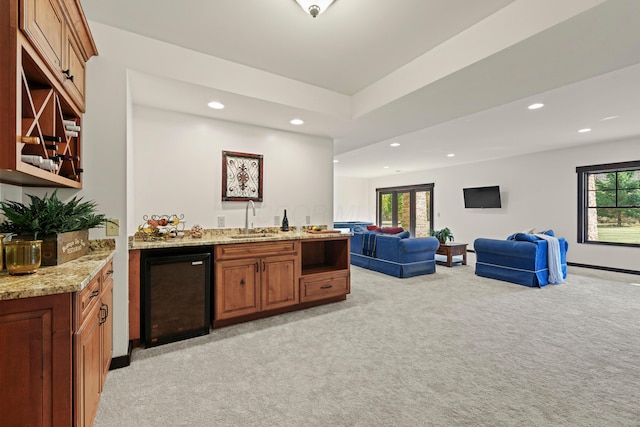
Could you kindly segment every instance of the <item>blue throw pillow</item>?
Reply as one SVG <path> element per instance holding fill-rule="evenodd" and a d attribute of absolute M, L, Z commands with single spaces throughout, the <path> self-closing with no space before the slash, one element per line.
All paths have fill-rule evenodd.
<path fill-rule="evenodd" d="M 515 240 L 515 234 L 517 233 L 515 233 L 510 235 L 505 239 L 508 240 Z"/>
<path fill-rule="evenodd" d="M 514 237 L 514 240 L 519 241 L 523 241 L 534 242 L 540 239 L 534 235 L 530 234 L 522 233 L 516 233 Z"/>
<path fill-rule="evenodd" d="M 353 227 L 353 231 L 359 233 L 361 233 L 367 231 L 366 228 L 365 228 L 361 226 L 357 225 Z"/>
<path fill-rule="evenodd" d="M 410 232 L 408 231 L 405 231 L 398 233 L 393 236 L 395 236 L 400 238 L 402 239 L 411 237 L 410 236 Z"/>
<path fill-rule="evenodd" d="M 552 237 L 555 237 L 554 231 L 550 229 L 545 231 L 540 232 L 540 234 L 544 234 Z"/>

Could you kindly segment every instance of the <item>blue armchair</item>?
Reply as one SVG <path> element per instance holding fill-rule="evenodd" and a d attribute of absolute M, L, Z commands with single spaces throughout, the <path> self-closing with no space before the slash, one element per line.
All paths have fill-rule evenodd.
<path fill-rule="evenodd" d="M 502 240 L 481 238 L 475 239 L 474 246 L 476 257 L 476 275 L 510 282 L 532 287 L 542 287 L 549 283 L 548 241 L 540 239 L 536 239 L 534 235 L 526 235 L 519 237 L 520 233 L 512 240 Z M 560 263 L 563 279 L 567 276 L 566 254 L 568 249 L 568 244 L 564 238 L 558 238 L 560 249 Z"/>

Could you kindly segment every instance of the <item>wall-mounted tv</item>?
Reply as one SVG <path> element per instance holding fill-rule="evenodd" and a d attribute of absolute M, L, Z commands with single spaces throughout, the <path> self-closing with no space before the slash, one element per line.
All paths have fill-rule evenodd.
<path fill-rule="evenodd" d="M 464 200 L 465 208 L 501 208 L 500 190 L 499 186 L 488 186 L 486 187 L 463 188 Z"/>

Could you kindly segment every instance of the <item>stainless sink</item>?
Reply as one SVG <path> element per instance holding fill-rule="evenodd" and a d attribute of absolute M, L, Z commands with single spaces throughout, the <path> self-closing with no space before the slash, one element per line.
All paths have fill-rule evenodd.
<path fill-rule="evenodd" d="M 273 237 L 273 235 L 271 234 L 260 233 L 256 233 L 254 234 L 240 234 L 228 236 L 229 237 L 233 239 L 247 239 L 262 238 Z"/>

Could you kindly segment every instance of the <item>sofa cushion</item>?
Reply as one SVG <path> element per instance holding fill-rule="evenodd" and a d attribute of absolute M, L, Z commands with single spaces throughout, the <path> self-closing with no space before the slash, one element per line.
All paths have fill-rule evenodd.
<path fill-rule="evenodd" d="M 379 229 L 382 233 L 389 234 L 397 234 L 402 232 L 405 230 L 401 227 L 383 227 Z"/>
<path fill-rule="evenodd" d="M 395 236 L 401 238 L 401 239 L 408 238 L 411 236 L 409 231 L 405 231 L 395 234 Z"/>
<path fill-rule="evenodd" d="M 520 233 L 516 233 L 514 237 L 514 240 L 519 241 L 523 241 L 534 242 L 540 240 L 539 238 L 534 235 L 530 234 Z"/>
<path fill-rule="evenodd" d="M 372 231 L 380 231 L 380 228 L 378 226 L 374 225 L 367 225 L 366 228 L 367 230 Z"/>

